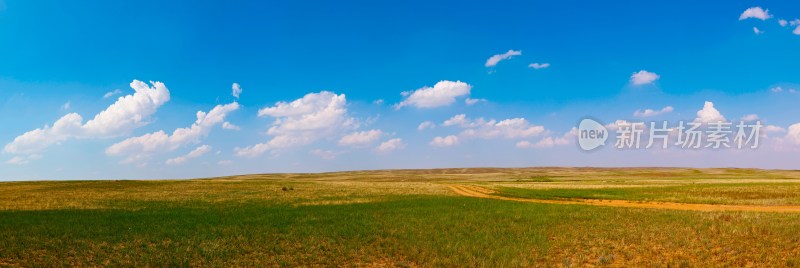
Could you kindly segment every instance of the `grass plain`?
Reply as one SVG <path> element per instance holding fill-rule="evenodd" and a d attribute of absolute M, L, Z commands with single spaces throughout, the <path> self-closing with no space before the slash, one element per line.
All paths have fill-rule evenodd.
<path fill-rule="evenodd" d="M 548 200 L 616 200 L 733 205 L 776 206 L 800 205 L 800 171 L 731 169 L 633 168 L 473 168 L 459 169 L 360 171 L 311 174 L 280 174 L 246 175 L 192 180 L 0 182 L 0 266 L 184 266 L 445 267 L 462 266 L 505 267 L 552 266 L 559 267 L 603 266 L 699 267 L 716 266 L 766 266 L 796 267 L 800 265 L 800 213 L 721 211 L 690 211 L 534 203 L 461 196 L 448 186 L 469 185 L 492 191 L 491 195 Z"/>

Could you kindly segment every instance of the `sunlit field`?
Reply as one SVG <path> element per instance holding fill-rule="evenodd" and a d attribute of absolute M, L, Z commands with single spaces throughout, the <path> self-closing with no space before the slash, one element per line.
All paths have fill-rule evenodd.
<path fill-rule="evenodd" d="M 800 206 L 800 171 L 777 171 L 744 169 L 578 168 L 547 168 L 513 169 L 476 168 L 472 169 L 395 170 L 306 174 L 268 174 L 185 180 L 131 181 L 0 182 L 0 266 L 364 266 L 368 267 L 511 266 L 653 266 L 657 267 L 750 266 L 799 266 L 800 262 L 800 214 L 791 210 Z M 670 204 L 663 208 L 614 207 L 602 204 L 623 201 L 627 204 Z M 709 210 L 680 209 L 681 204 L 706 204 Z M 475 196 L 453 189 L 474 189 Z M 788 208 L 776 213 L 768 208 Z M 729 206 L 734 210 L 715 210 Z"/>

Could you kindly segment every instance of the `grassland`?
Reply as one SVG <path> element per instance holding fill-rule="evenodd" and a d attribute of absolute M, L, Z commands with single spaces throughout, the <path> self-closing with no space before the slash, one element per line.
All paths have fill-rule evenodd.
<path fill-rule="evenodd" d="M 526 169 L 466 169 L 398 170 L 305 174 L 250 175 L 192 180 L 126 181 L 13 182 L 0 183 L 0 266 L 333 266 L 398 267 L 483 266 L 487 267 L 568 266 L 648 266 L 663 267 L 750 266 L 800 266 L 800 213 L 689 211 L 528 203 L 460 196 L 447 187 L 453 185 L 474 185 L 494 191 L 493 195 L 551 200 L 570 199 L 609 199 L 639 201 L 773 206 L 800 205 L 800 172 L 739 169 L 675 169 L 653 168 L 617 169 L 576 168 L 534 168 Z"/>

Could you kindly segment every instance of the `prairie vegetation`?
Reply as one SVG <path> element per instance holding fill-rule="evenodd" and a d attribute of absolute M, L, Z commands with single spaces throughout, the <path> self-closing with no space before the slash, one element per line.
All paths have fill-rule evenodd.
<path fill-rule="evenodd" d="M 771 206 L 800 206 L 800 172 L 741 169 L 692 169 L 646 168 L 607 169 L 589 168 L 539 168 L 509 169 L 481 168 L 473 169 L 396 170 L 301 174 L 246 175 L 206 179 L 141 181 L 57 181 L 0 183 L 0 266 L 329 266 L 404 267 L 475 266 L 500 267 L 537 266 L 749 266 L 800 266 L 800 214 L 726 211 L 687 211 L 518 202 L 461 196 L 448 186 L 469 185 L 488 190 L 490 195 L 548 200 L 573 200 L 588 199 Z"/>

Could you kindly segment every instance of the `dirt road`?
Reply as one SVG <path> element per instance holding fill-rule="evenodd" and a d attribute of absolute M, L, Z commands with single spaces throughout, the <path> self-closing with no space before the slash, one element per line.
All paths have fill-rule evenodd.
<path fill-rule="evenodd" d="M 524 198 L 508 197 L 493 195 L 494 191 L 483 187 L 471 185 L 448 185 L 448 187 L 458 194 L 464 196 L 480 198 L 484 198 L 522 202 L 553 204 L 585 205 L 615 207 L 638 208 L 680 210 L 697 211 L 739 211 L 762 212 L 795 213 L 800 213 L 800 206 L 767 206 L 745 205 L 698 204 L 684 203 L 662 202 L 638 201 L 617 200 L 585 199 L 552 200 L 544 199 L 530 199 Z"/>

